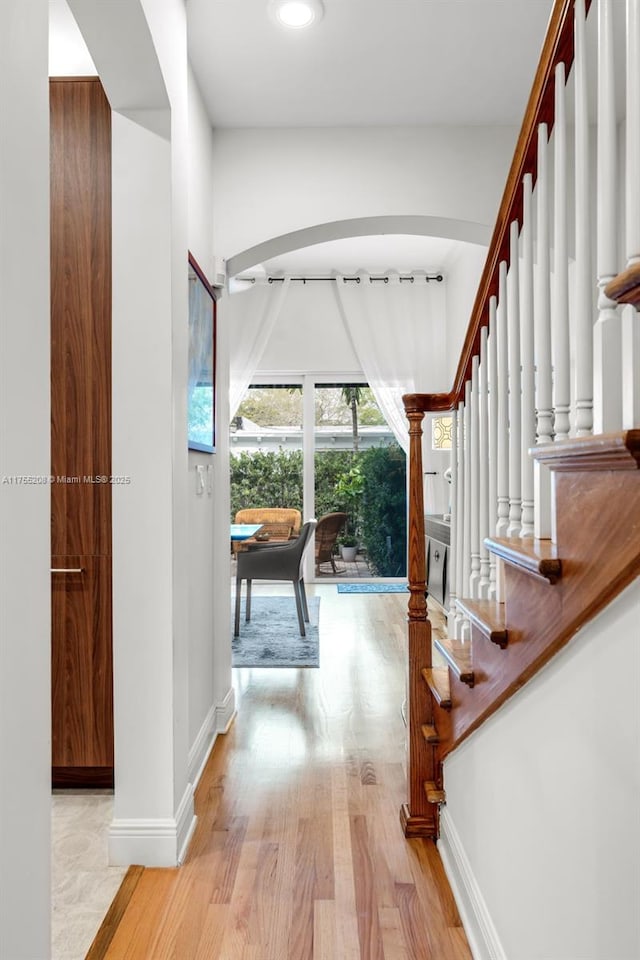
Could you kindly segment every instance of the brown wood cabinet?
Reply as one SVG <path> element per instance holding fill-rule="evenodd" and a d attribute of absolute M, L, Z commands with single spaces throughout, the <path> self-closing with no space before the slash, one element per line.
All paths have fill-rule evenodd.
<path fill-rule="evenodd" d="M 52 600 L 52 760 L 54 785 L 103 786 L 113 783 L 113 696 L 111 586 L 111 396 L 111 112 L 99 79 L 65 78 L 50 82 L 51 244 L 51 478 Z"/>

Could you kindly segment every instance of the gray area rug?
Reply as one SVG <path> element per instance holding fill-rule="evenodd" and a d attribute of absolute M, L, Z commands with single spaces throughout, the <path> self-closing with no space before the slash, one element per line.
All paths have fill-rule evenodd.
<path fill-rule="evenodd" d="M 320 597 L 308 597 L 310 623 L 305 625 L 306 637 L 300 637 L 293 591 L 290 596 L 253 596 L 251 607 L 251 622 L 245 622 L 245 601 L 244 596 L 241 604 L 240 637 L 232 639 L 232 663 L 234 667 L 319 667 L 319 633 L 318 626 Z M 232 632 L 234 611 L 232 608 Z"/>

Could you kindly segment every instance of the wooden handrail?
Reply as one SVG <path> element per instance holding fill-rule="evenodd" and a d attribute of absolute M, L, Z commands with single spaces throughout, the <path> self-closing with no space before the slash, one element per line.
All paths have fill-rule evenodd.
<path fill-rule="evenodd" d="M 522 225 L 522 181 L 525 174 L 531 173 L 535 185 L 537 170 L 537 133 L 540 123 L 547 123 L 550 133 L 553 127 L 555 69 L 558 63 L 565 62 L 567 76 L 574 59 L 574 39 L 573 24 L 574 0 L 555 0 L 536 73 L 495 224 L 485 264 L 476 296 L 452 388 L 449 394 L 426 395 L 422 402 L 424 411 L 452 409 L 464 398 L 465 383 L 470 379 L 473 357 L 479 353 L 481 328 L 488 325 L 489 299 L 498 292 L 498 274 L 500 261 L 509 262 L 509 227 L 514 220 Z M 431 402 L 441 403 L 434 398 L 449 397 L 449 406 L 429 406 Z M 592 0 L 585 0 L 587 13 Z"/>

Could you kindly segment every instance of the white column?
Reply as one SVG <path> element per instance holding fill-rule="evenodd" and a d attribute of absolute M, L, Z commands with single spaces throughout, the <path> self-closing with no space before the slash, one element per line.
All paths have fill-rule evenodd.
<path fill-rule="evenodd" d="M 497 506 L 496 537 L 506 537 L 509 523 L 509 455 L 508 451 L 509 435 L 509 417 L 508 346 L 507 323 L 507 269 L 506 262 L 502 261 L 499 266 L 499 289 L 496 316 L 497 348 L 497 478 L 496 486 Z"/>
<path fill-rule="evenodd" d="M 455 408 L 452 412 L 451 447 L 451 460 L 450 505 L 451 509 L 450 526 L 450 542 L 447 567 L 449 582 L 449 592 L 448 635 L 455 638 L 455 626 L 457 606 L 457 536 L 459 521 L 457 506 L 458 478 L 458 437 L 457 414 Z"/>
<path fill-rule="evenodd" d="M 489 468 L 488 491 L 488 535 L 490 536 L 495 532 L 497 521 L 497 451 L 498 417 L 497 346 L 498 335 L 496 314 L 497 308 L 496 296 L 491 296 L 489 303 L 488 375 L 489 421 L 488 430 L 488 448 Z M 494 553 L 489 553 L 489 579 L 488 598 L 495 599 L 496 594 L 496 559 Z"/>
<path fill-rule="evenodd" d="M 51 687 L 50 656 L 51 645 L 50 508 L 50 408 L 49 195 L 48 11 L 47 0 L 3 0 L 0 33 L 0 439 L 0 563 L 0 913 L 0 955 L 7 960 L 29 960 L 50 957 Z M 15 479 L 26 476 L 41 478 L 32 484 Z"/>
<path fill-rule="evenodd" d="M 620 429 L 622 422 L 622 380 L 621 319 L 615 302 L 605 296 L 604 287 L 619 271 L 617 247 L 617 193 L 618 187 L 617 164 L 617 134 L 615 92 L 615 74 L 612 0 L 598 0 L 598 104 L 597 127 L 597 232 L 598 317 L 594 330 L 594 432 L 598 434 Z"/>
<path fill-rule="evenodd" d="M 484 538 L 489 535 L 489 414 L 488 405 L 488 330 L 486 326 L 481 329 L 479 376 L 479 515 L 478 519 L 479 541 L 480 576 L 478 586 L 478 597 L 487 598 L 489 594 L 489 554 L 484 544 Z"/>
<path fill-rule="evenodd" d="M 575 311 L 576 316 L 575 339 L 575 422 L 576 436 L 591 435 L 593 423 L 593 333 L 594 322 L 592 289 L 593 277 L 591 246 L 589 152 L 589 134 L 585 8 L 585 0 L 575 0 L 574 12 L 575 48 L 574 70 L 575 90 L 575 251 L 576 262 Z"/>
<path fill-rule="evenodd" d="M 521 308 L 520 314 L 521 322 L 522 401 L 521 412 L 521 427 L 522 511 L 520 537 L 530 537 L 534 536 L 534 478 L 533 461 L 528 451 L 535 443 L 536 435 L 535 420 L 534 373 L 534 312 L 533 289 L 533 217 L 532 178 L 531 174 L 526 174 L 523 183 L 523 219 L 522 234 L 523 250 Z"/>
<path fill-rule="evenodd" d="M 508 404 L 509 424 L 509 520 L 506 536 L 515 537 L 520 536 L 522 495 L 521 490 L 521 461 L 522 457 L 521 420 L 521 368 L 520 345 L 520 303 L 519 280 L 519 226 L 516 220 L 510 224 L 510 262 L 507 280 L 508 286 L 507 301 L 508 349 L 509 379 L 509 400 Z"/>
<path fill-rule="evenodd" d="M 553 250 L 552 343 L 554 376 L 553 388 L 555 440 L 563 440 L 570 436 L 570 371 L 567 230 L 566 109 L 565 68 L 563 62 L 556 66 L 555 79 L 554 171 L 553 228 Z"/>
<path fill-rule="evenodd" d="M 549 225 L 549 176 L 548 165 L 549 149 L 547 124 L 540 124 L 538 131 L 537 173 L 536 192 L 536 252 L 537 268 L 534 303 L 536 387 L 537 443 L 544 444 L 553 441 L 552 373 L 550 285 L 551 281 Z M 541 539 L 551 537 L 551 474 L 546 466 L 536 462 L 534 466 L 534 536 Z"/>
<path fill-rule="evenodd" d="M 472 358 L 472 373 L 470 403 L 470 446 L 471 458 L 470 471 L 471 493 L 470 539 L 470 596 L 475 599 L 479 597 L 480 563 L 479 499 L 480 444 L 479 439 L 479 359 L 477 355 Z"/>

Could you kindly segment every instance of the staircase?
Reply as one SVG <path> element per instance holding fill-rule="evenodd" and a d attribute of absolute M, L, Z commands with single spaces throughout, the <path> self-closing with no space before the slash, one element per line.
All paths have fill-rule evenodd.
<path fill-rule="evenodd" d="M 440 806 L 446 802 L 446 757 L 515 694 L 640 572 L 640 250 L 640 175 L 617 179 L 616 63 L 640 64 L 640 1 L 627 0 L 624 49 L 617 49 L 612 0 L 556 0 L 452 390 L 448 393 L 405 396 L 410 438 L 409 600 L 408 625 L 408 800 L 400 811 L 405 836 L 438 838 Z M 426 412 L 453 417 L 449 637 L 433 641 L 427 613 L 423 481 L 423 422 Z M 640 171 L 640 73 L 636 67 L 626 69 L 625 170 Z M 597 160 L 594 170 L 589 149 L 591 72 L 597 89 Z M 619 207 L 625 210 L 626 261 L 619 258 Z M 588 31 L 597 33 L 597 64 L 589 61 Z M 568 97 L 573 97 L 573 127 L 566 122 Z M 574 161 L 568 160 L 567 136 L 574 136 Z"/>

